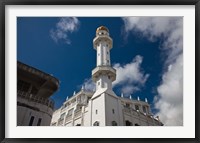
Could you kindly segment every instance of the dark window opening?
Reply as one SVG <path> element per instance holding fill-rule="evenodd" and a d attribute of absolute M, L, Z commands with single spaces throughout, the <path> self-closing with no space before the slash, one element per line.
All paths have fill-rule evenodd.
<path fill-rule="evenodd" d="M 97 121 L 92 125 L 95 126 L 99 126 L 100 123 Z"/>
<path fill-rule="evenodd" d="M 112 121 L 112 126 L 117 126 L 117 122 L 116 121 Z"/>
<path fill-rule="evenodd" d="M 126 120 L 125 122 L 126 126 L 132 126 L 132 123 L 130 121 Z"/>
<path fill-rule="evenodd" d="M 112 113 L 115 114 L 115 110 L 113 109 L 112 108 Z"/>
<path fill-rule="evenodd" d="M 143 108 L 143 112 L 146 113 L 146 109 L 144 105 Z"/>
<path fill-rule="evenodd" d="M 130 107 L 130 104 L 126 103 L 125 106 L 126 107 Z"/>
<path fill-rule="evenodd" d="M 40 126 L 42 119 L 40 117 L 38 120 L 37 126 Z"/>
<path fill-rule="evenodd" d="M 140 126 L 140 125 L 136 123 L 135 126 Z"/>
<path fill-rule="evenodd" d="M 137 105 L 135 105 L 135 110 L 139 110 L 139 106 Z"/>
<path fill-rule="evenodd" d="M 76 124 L 76 126 L 81 126 L 81 124 Z"/>
<path fill-rule="evenodd" d="M 96 114 L 98 114 L 98 110 L 96 110 Z"/>
<path fill-rule="evenodd" d="M 32 126 L 33 125 L 34 117 L 35 116 L 31 116 L 29 123 L 29 126 Z"/>

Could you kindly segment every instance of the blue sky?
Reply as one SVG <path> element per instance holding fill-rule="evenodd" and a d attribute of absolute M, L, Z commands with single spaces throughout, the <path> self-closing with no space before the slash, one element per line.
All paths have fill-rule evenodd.
<path fill-rule="evenodd" d="M 52 75 L 61 81 L 59 90 L 51 97 L 55 100 L 56 109 L 60 107 L 67 97 L 72 96 L 74 91 L 78 92 L 83 84 L 88 91 L 95 87 L 91 80 L 91 71 L 96 67 L 96 52 L 93 48 L 93 40 L 97 28 L 102 25 L 106 26 L 110 30 L 110 35 L 113 40 L 113 47 L 111 50 L 111 61 L 112 65 L 117 71 L 117 79 L 113 84 L 113 89 L 118 96 L 123 92 L 128 99 L 131 94 L 133 99 L 137 99 L 138 95 L 142 101 L 146 98 L 151 105 L 153 113 L 160 116 L 164 123 L 170 125 L 183 125 L 182 112 L 182 79 L 183 81 L 182 72 L 182 53 L 183 55 L 182 40 L 183 35 L 182 28 L 182 18 L 177 17 L 96 17 L 17 17 L 17 60 L 41 70 Z M 169 114 L 165 115 L 168 110 Z"/>

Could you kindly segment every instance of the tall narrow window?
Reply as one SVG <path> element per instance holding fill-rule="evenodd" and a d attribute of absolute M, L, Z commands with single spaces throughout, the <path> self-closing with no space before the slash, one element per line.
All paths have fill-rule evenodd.
<path fill-rule="evenodd" d="M 34 117 L 35 116 L 31 116 L 29 123 L 29 126 L 32 126 L 33 125 Z"/>
<path fill-rule="evenodd" d="M 40 117 L 38 120 L 37 126 L 40 126 L 41 122 L 42 119 Z"/>
<path fill-rule="evenodd" d="M 98 110 L 96 110 L 96 114 L 98 114 Z"/>
<path fill-rule="evenodd" d="M 143 112 L 146 113 L 146 108 L 147 107 L 143 106 Z"/>
<path fill-rule="evenodd" d="M 115 110 L 113 109 L 112 108 L 112 113 L 115 114 Z"/>

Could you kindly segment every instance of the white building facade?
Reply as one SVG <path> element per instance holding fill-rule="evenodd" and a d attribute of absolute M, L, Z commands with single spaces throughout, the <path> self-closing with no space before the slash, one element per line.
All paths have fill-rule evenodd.
<path fill-rule="evenodd" d="M 110 51 L 112 48 L 112 39 L 109 35 L 109 31 L 105 26 L 100 26 L 96 31 L 96 36 L 93 41 L 93 46 L 97 53 L 97 60 L 96 67 L 92 71 L 92 78 L 96 85 L 96 89 L 95 92 L 89 92 L 84 90 L 84 86 L 77 94 L 75 93 L 70 99 L 66 99 L 61 108 L 60 108 L 54 112 L 52 118 L 51 122 L 51 126 L 161 126 L 163 125 L 160 121 L 158 117 L 153 117 L 149 105 L 146 98 L 145 101 L 135 100 L 124 98 L 123 95 L 120 97 L 116 95 L 112 89 L 112 82 L 116 80 L 116 70 L 111 67 L 110 55 Z"/>

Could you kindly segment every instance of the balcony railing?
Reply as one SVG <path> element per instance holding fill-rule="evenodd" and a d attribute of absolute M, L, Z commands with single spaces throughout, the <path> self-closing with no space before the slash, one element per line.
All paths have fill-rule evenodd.
<path fill-rule="evenodd" d="M 39 103 L 47 106 L 51 108 L 52 109 L 54 109 L 54 101 L 51 99 L 43 98 L 29 93 L 21 91 L 17 91 L 17 95 L 25 99 L 29 100 L 33 102 Z"/>

